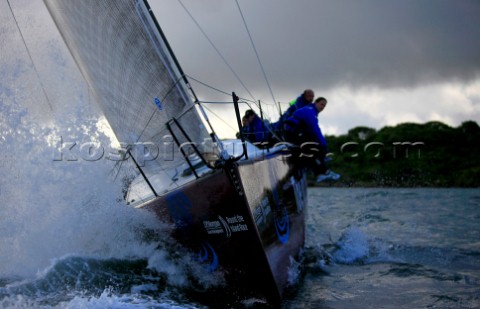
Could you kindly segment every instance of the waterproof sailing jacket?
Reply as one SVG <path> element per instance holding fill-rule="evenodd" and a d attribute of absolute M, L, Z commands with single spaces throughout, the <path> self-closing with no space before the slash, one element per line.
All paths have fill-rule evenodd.
<path fill-rule="evenodd" d="M 319 143 L 325 150 L 327 147 L 327 143 L 324 137 L 318 124 L 318 112 L 313 103 L 308 105 L 295 111 L 291 117 L 286 120 L 285 130 L 291 133 L 299 134 L 303 135 L 303 140 L 295 141 L 301 143 L 307 141 L 315 142 Z"/>
<path fill-rule="evenodd" d="M 286 112 L 284 113 L 285 117 L 285 119 L 287 119 L 293 115 L 295 111 L 296 111 L 312 103 L 307 101 L 306 101 L 303 95 L 302 93 L 295 101 L 290 102 L 290 105 Z"/>
<path fill-rule="evenodd" d="M 259 142 L 264 142 L 268 141 L 269 137 L 269 129 L 268 131 L 269 124 L 267 121 L 263 122 L 262 121 L 257 115 L 255 115 L 251 123 L 247 126 L 245 126 L 243 132 L 248 140 L 252 143 Z"/>

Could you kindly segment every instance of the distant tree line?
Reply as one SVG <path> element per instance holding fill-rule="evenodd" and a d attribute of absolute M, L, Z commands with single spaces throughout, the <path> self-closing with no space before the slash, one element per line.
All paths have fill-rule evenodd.
<path fill-rule="evenodd" d="M 326 137 L 329 147 L 331 160 L 330 165 L 331 169 L 341 174 L 343 178 L 338 182 L 325 185 L 346 186 L 363 186 L 414 187 L 418 186 L 437 187 L 480 187 L 480 127 L 475 121 L 465 121 L 458 127 L 454 128 L 440 122 L 434 121 L 423 124 L 405 123 L 392 127 L 388 126 L 378 130 L 367 127 L 357 127 L 350 130 L 346 135 Z M 313 185 L 313 178 L 309 178 L 309 182 Z"/>

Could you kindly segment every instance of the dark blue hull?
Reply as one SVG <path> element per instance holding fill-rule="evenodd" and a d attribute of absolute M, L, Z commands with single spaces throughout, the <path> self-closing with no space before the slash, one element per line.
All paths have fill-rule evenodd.
<path fill-rule="evenodd" d="M 229 164 L 209 175 L 201 178 L 147 204 L 144 207 L 153 211 L 162 219 L 176 223 L 173 235 L 177 240 L 192 250 L 192 254 L 212 271 L 223 271 L 227 282 L 238 289 L 238 295 L 246 295 L 265 298 L 271 305 L 278 305 L 288 284 L 288 275 L 292 262 L 292 258 L 296 258 L 303 248 L 305 235 L 304 212 L 306 205 L 306 184 L 304 173 L 294 167 L 287 156 L 279 153 L 257 161 L 247 160 Z"/>

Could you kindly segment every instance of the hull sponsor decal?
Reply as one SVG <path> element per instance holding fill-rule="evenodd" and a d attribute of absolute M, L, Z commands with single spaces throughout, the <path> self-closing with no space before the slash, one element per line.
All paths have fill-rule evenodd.
<path fill-rule="evenodd" d="M 227 216 L 223 217 L 218 215 L 218 219 L 210 220 L 204 220 L 203 225 L 208 235 L 212 235 L 219 234 L 224 234 L 227 238 L 231 237 L 233 233 L 244 232 L 249 230 L 247 225 L 245 223 L 244 217 L 240 215 L 235 215 L 231 216 Z"/>

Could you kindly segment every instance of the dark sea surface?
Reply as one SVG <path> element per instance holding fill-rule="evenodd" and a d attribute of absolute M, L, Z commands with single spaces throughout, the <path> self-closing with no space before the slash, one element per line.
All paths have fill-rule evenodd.
<path fill-rule="evenodd" d="M 310 188 L 307 218 L 307 240 L 302 264 L 290 274 L 296 284 L 290 288 L 283 304 L 283 308 L 480 308 L 480 189 L 392 189 L 374 188 L 362 189 Z M 125 243 L 117 240 L 123 235 L 112 235 L 111 244 L 120 247 L 108 252 L 130 252 L 106 257 L 103 253 L 85 255 L 81 244 L 76 252 L 51 259 L 48 265 L 33 273 L 23 270 L 9 258 L 0 257 L 16 267 L 0 275 L 0 308 L 244 308 L 267 308 L 262 300 L 248 299 L 229 300 L 225 298 L 225 289 L 231 290 L 236 287 L 225 287 L 221 275 L 213 277 L 165 236 L 141 224 L 134 228 L 140 237 Z M 7 244 L 16 250 L 28 235 L 7 235 L 3 232 L 0 236 L 0 243 Z M 37 250 L 24 250 L 25 256 L 18 256 L 18 260 L 35 262 Z M 117 233 L 122 220 L 116 218 L 117 226 L 112 227 L 111 233 Z M 52 246 L 47 243 L 40 243 L 39 248 Z M 137 247 L 141 248 L 142 254 L 136 255 Z M 68 223 L 63 229 L 68 231 Z"/>

